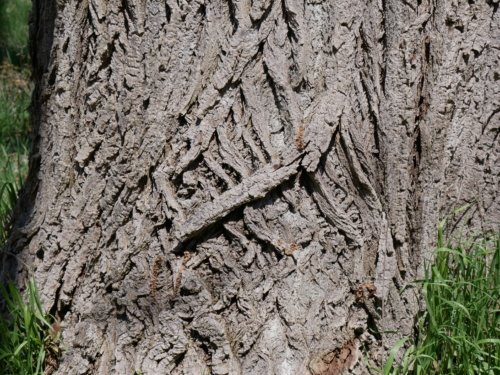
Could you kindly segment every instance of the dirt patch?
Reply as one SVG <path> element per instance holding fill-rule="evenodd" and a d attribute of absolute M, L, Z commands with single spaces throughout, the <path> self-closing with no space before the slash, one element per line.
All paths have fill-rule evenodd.
<path fill-rule="evenodd" d="M 336 349 L 321 356 L 312 361 L 309 367 L 312 375 L 336 375 L 344 373 L 344 371 L 352 367 L 357 362 L 359 350 L 357 349 L 357 341 L 353 340 L 348 342 L 341 347 Z"/>

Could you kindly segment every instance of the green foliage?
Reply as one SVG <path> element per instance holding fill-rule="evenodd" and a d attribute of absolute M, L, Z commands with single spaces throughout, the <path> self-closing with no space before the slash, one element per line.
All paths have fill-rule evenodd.
<path fill-rule="evenodd" d="M 0 141 L 4 144 L 11 141 L 15 138 L 21 138 L 26 141 L 29 131 L 29 115 L 28 108 L 30 103 L 31 87 L 29 80 L 29 71 L 25 68 L 20 68 L 5 62 L 0 68 Z"/>
<path fill-rule="evenodd" d="M 0 250 L 3 246 L 10 232 L 12 211 L 17 201 L 17 195 L 27 174 L 28 165 L 29 133 L 29 115 L 30 93 L 29 72 L 26 68 L 27 62 L 27 40 L 28 32 L 27 23 L 28 13 L 31 6 L 31 0 L 0 0 Z M 57 358 L 59 333 L 54 331 L 49 323 L 49 318 L 41 306 L 36 281 L 28 281 L 25 300 L 12 282 L 5 287 L 0 284 L 0 301 L 2 301 L 0 317 L 0 375 L 21 375 L 42 374 L 46 358 L 53 360 Z"/>
<path fill-rule="evenodd" d="M 10 229 L 10 219 L 13 208 L 17 201 L 17 192 L 21 187 L 26 176 L 28 167 L 29 130 L 29 114 L 27 110 L 30 102 L 30 88 L 26 72 L 7 64 L 0 66 L 0 249 L 5 242 Z"/>
<path fill-rule="evenodd" d="M 29 72 L 25 66 L 19 64 L 28 62 L 26 58 L 17 59 L 18 66 L 13 65 L 13 58 L 26 50 L 28 33 L 27 22 L 28 13 L 32 2 L 28 0 L 0 0 L 0 249 L 3 245 L 8 232 L 11 212 L 17 200 L 17 192 L 21 187 L 27 173 L 28 165 L 29 133 L 30 133 L 28 108 L 30 104 L 31 86 L 29 82 Z"/>
<path fill-rule="evenodd" d="M 7 60 L 10 64 L 21 65 L 26 63 L 28 59 L 28 51 L 27 47 L 28 35 L 28 15 L 32 5 L 30 0 L 0 0 L 0 62 Z"/>
<path fill-rule="evenodd" d="M 443 230 L 447 217 L 440 224 L 438 232 L 438 247 L 435 251 L 434 261 L 425 267 L 425 278 L 416 282 L 422 284 L 423 295 L 426 303 L 426 310 L 419 324 L 420 338 L 415 341 L 405 338 L 397 342 L 390 353 L 383 370 L 374 369 L 385 375 L 400 375 L 404 374 L 423 375 L 493 375 L 500 374 L 500 233 L 472 232 L 461 233 L 446 244 L 443 235 Z M 394 355 L 407 341 L 411 343 L 399 365 L 394 365 Z M 453 213 L 469 207 L 465 206 Z"/>
<path fill-rule="evenodd" d="M 21 295 L 11 281 L 6 288 L 0 284 L 1 294 L 5 301 L 5 309 L 7 313 L 7 319 L 0 313 L 0 370 L 2 375 L 42 375 L 47 346 L 53 352 L 58 350 L 59 333 L 54 331 L 49 322 L 49 317 L 43 310 L 41 305 L 36 281 L 34 279 L 28 282 L 25 302 Z"/>

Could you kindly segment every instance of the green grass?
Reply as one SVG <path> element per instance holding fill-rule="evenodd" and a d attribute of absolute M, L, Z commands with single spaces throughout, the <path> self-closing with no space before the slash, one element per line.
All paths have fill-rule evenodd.
<path fill-rule="evenodd" d="M 0 0 L 0 249 L 4 246 L 11 229 L 11 215 L 28 169 L 28 154 L 30 142 L 29 114 L 27 110 L 29 106 L 31 89 L 29 78 L 27 46 L 28 29 L 27 25 L 28 13 L 31 6 L 31 0 Z M 0 317 L 0 375 L 42 375 L 47 364 L 47 359 L 56 360 L 58 355 L 59 335 L 51 326 L 49 316 L 42 309 L 35 279 L 28 282 L 24 299 L 13 283 L 9 282 L 6 287 L 0 284 L 0 303 L 2 301 Z"/>
<path fill-rule="evenodd" d="M 28 34 L 28 15 L 32 5 L 30 0 L 0 0 L 0 63 L 6 60 L 10 63 L 19 66 L 28 63 L 28 50 L 27 46 Z"/>
<path fill-rule="evenodd" d="M 440 224 L 438 232 L 438 245 L 434 253 L 434 260 L 425 267 L 425 278 L 416 282 L 421 283 L 426 306 L 426 310 L 419 323 L 420 337 L 415 340 L 404 338 L 393 347 L 383 369 L 374 369 L 386 375 L 399 375 L 403 374 L 422 375 L 500 375 L 500 233 L 491 233 L 480 231 L 470 231 L 461 233 L 445 243 L 443 233 L 446 217 Z M 400 364 L 394 365 L 395 353 L 407 342 L 411 343 Z"/>
<path fill-rule="evenodd" d="M 60 333 L 55 331 L 49 322 L 49 315 L 45 313 L 41 305 L 37 285 L 34 279 L 28 282 L 25 301 L 13 283 L 9 283 L 7 289 L 2 285 L 0 285 L 1 294 L 4 299 L 8 318 L 0 314 L 0 374 L 5 375 L 43 375 L 47 355 L 53 358 L 57 357 Z"/>
<path fill-rule="evenodd" d="M 31 89 L 29 77 L 27 50 L 28 26 L 27 28 L 28 15 L 31 5 L 31 0 L 0 0 L 0 248 L 2 248 L 8 236 L 10 230 L 12 210 L 17 201 L 17 193 L 21 187 L 27 174 L 28 166 L 28 154 L 30 142 L 29 114 L 27 110 L 29 106 Z"/>
<path fill-rule="evenodd" d="M 0 248 L 4 245 L 10 229 L 10 218 L 12 210 L 17 201 L 17 193 L 21 187 L 26 176 L 28 168 L 29 136 L 29 114 L 27 110 L 30 102 L 30 88 L 27 71 L 6 63 L 0 66 Z"/>

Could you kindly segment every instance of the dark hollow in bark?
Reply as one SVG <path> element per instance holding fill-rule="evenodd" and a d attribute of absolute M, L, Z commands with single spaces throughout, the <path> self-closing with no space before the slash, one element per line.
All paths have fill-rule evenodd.
<path fill-rule="evenodd" d="M 66 346 L 57 374 L 187 374 L 367 374 L 361 351 L 365 347 L 371 360 L 379 363 L 398 337 L 379 333 L 390 329 L 410 336 L 420 301 L 418 290 L 404 285 L 420 276 L 422 260 L 432 252 L 438 218 L 469 201 L 479 201 L 468 213 L 468 225 L 499 223 L 500 129 L 500 27 L 498 1 L 358 0 L 34 0 L 30 23 L 30 46 L 36 85 L 32 106 L 33 147 L 30 158 L 30 171 L 15 214 L 16 224 L 3 256 L 3 274 L 10 272 L 21 284 L 32 271 L 38 280 L 44 306 L 60 319 Z"/>

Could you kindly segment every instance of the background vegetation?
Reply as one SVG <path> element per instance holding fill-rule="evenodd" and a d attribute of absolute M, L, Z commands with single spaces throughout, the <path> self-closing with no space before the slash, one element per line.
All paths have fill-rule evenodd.
<path fill-rule="evenodd" d="M 29 78 L 29 62 L 27 48 L 28 29 L 27 24 L 31 1 L 27 0 L 0 0 L 0 248 L 2 247 L 10 227 L 10 216 L 17 199 L 17 194 L 26 176 L 28 167 L 29 137 L 30 130 L 28 109 L 30 102 L 31 85 Z"/>
<path fill-rule="evenodd" d="M 28 14 L 31 7 L 31 0 L 0 0 L 0 250 L 8 237 L 11 225 L 11 213 L 17 201 L 18 192 L 26 176 L 28 167 L 28 155 L 30 143 L 29 108 L 31 91 L 28 50 Z M 26 287 L 24 299 L 11 281 L 6 287 L 0 284 L 0 300 L 1 304 L 0 323 L 0 375 L 40 375 L 57 365 L 59 333 L 50 323 L 50 317 L 42 309 L 35 280 L 31 280 Z"/>
<path fill-rule="evenodd" d="M 3 298 L 5 315 L 0 314 L 0 375 L 50 375 L 57 367 L 57 360 L 59 352 L 60 325 L 56 324 L 50 324 L 51 317 L 44 311 L 41 305 L 36 281 L 33 279 L 28 282 L 24 299 L 13 283 L 9 283 L 7 288 L 0 284 L 0 294 Z"/>
<path fill-rule="evenodd" d="M 28 26 L 28 15 L 31 8 L 31 0 L 0 0 L 0 61 L 8 61 L 12 64 L 18 66 L 24 65 L 28 63 Z"/>

